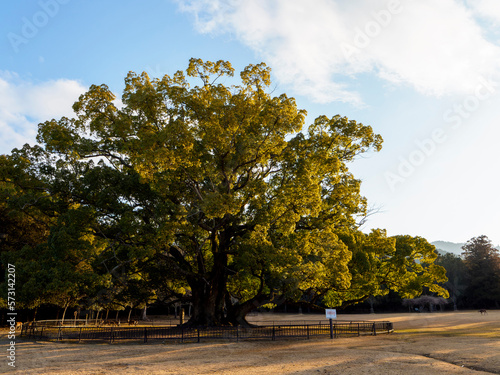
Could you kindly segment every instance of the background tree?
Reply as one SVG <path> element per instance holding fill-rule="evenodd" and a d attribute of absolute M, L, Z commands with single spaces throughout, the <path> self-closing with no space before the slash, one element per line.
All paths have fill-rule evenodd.
<path fill-rule="evenodd" d="M 0 248 L 1 253 L 18 251 L 27 246 L 33 247 L 46 241 L 53 218 L 52 211 L 43 211 L 45 207 L 41 203 L 45 198 L 43 188 L 40 183 L 31 179 L 30 165 L 27 161 L 15 155 L 10 156 L 0 155 L 0 230 L 6 237 Z"/>
<path fill-rule="evenodd" d="M 26 146 L 21 150 L 16 150 L 8 157 L 2 156 L 0 160 L 0 177 L 3 185 L 0 191 L 3 195 L 2 208 L 5 213 L 1 220 L 7 223 L 5 227 L 9 233 L 7 251 L 2 252 L 2 264 L 12 263 L 16 265 L 16 299 L 19 307 L 36 308 L 42 304 L 52 304 L 63 308 L 63 320 L 68 307 L 76 305 L 82 298 L 95 293 L 97 285 L 105 279 L 107 275 L 97 275 L 93 269 L 93 262 L 100 247 L 95 238 L 88 234 L 88 210 L 78 209 L 78 204 L 70 200 L 67 190 L 72 181 L 66 179 L 67 175 L 61 174 L 47 162 L 51 157 L 40 148 Z"/>
<path fill-rule="evenodd" d="M 366 199 L 360 195 L 360 182 L 348 171 L 348 165 L 360 154 L 381 148 L 382 139 L 370 127 L 340 116 L 320 116 L 307 129 L 303 128 L 306 111 L 297 109 L 294 99 L 285 95 L 273 96 L 269 93 L 271 71 L 264 64 L 250 65 L 241 72 L 239 85 L 227 86 L 217 81 L 233 79 L 234 70 L 228 62 L 219 61 L 215 63 L 192 59 L 186 72 L 151 80 L 146 74 L 128 73 L 121 108 L 115 107 L 114 96 L 105 85 L 91 87 L 73 107 L 77 118 L 47 121 L 39 126 L 38 141 L 45 146 L 42 150 L 26 147 L 24 151 L 33 171 L 33 181 L 42 181 L 53 205 L 61 212 L 51 228 L 51 240 L 62 253 L 85 254 L 93 275 L 110 277 L 113 285 L 131 286 L 130 280 L 152 280 L 151 275 L 161 275 L 155 289 L 162 293 L 183 294 L 194 303 L 190 325 L 242 324 L 246 313 L 259 306 L 289 299 L 298 300 L 305 294 L 321 297 L 330 307 L 358 302 L 391 288 L 405 295 L 418 294 L 424 285 L 446 293 L 433 283 L 442 280 L 444 271 L 433 263 L 428 244 L 423 239 L 407 237 L 388 238 L 382 230 L 365 235 L 358 231 L 357 219 L 366 215 Z M 72 242 L 54 242 L 58 233 L 75 233 Z M 190 86 L 196 78 L 201 86 Z M 37 153 L 45 157 L 27 157 Z"/>
<path fill-rule="evenodd" d="M 22 278 L 24 262 L 16 262 L 17 257 L 28 249 L 33 249 L 47 240 L 54 217 L 51 210 L 44 212 L 46 195 L 40 183 L 34 180 L 29 176 L 34 172 L 27 161 L 14 155 L 10 157 L 0 154 L 0 232 L 6 237 L 0 242 L 1 288 L 2 292 L 0 299 L 2 306 L 6 307 L 4 299 L 7 294 L 7 286 L 5 282 L 5 274 L 8 262 L 16 265 L 16 291 L 19 292 L 23 285 Z M 23 293 L 21 297 L 16 295 L 16 308 L 22 308 L 36 307 L 43 302 L 38 294 Z M 23 300 L 22 296 L 28 297 Z"/>
<path fill-rule="evenodd" d="M 453 307 L 455 311 L 458 310 L 458 306 L 459 302 L 463 297 L 467 286 L 466 281 L 466 269 L 464 261 L 457 255 L 450 253 L 446 253 L 446 254 L 438 256 L 436 263 L 446 269 L 446 275 L 449 280 L 442 285 L 449 291 L 451 301 L 453 302 Z"/>
<path fill-rule="evenodd" d="M 467 278 L 467 285 L 465 295 L 466 303 L 470 306 L 478 308 L 500 307 L 500 255 L 498 250 L 494 248 L 491 242 L 486 236 L 482 235 L 471 239 L 462 247 L 463 251 L 462 255 L 465 263 Z"/>
<path fill-rule="evenodd" d="M 331 288 L 326 294 L 327 303 L 338 306 L 344 306 L 364 301 L 371 296 L 383 296 L 388 294 L 391 290 L 396 292 L 403 298 L 411 298 L 420 295 L 424 289 L 447 297 L 449 293 L 437 284 L 446 280 L 445 271 L 443 267 L 433 264 L 436 258 L 435 247 L 422 237 L 401 236 L 387 237 L 386 232 L 382 230 L 373 230 L 367 235 L 357 231 L 348 235 L 344 232 L 340 237 L 352 252 L 352 258 L 349 264 L 349 269 L 352 277 L 349 289 L 341 292 L 343 303 L 334 302 L 336 293 Z M 330 300 L 334 296 L 334 301 Z"/>
<path fill-rule="evenodd" d="M 421 312 L 425 311 L 426 306 L 428 306 L 428 311 L 431 312 L 435 311 L 436 306 L 439 306 L 442 311 L 443 307 L 447 302 L 444 298 L 440 297 L 436 297 L 427 295 L 424 295 L 419 297 L 411 299 L 404 299 L 402 302 L 404 306 L 408 306 L 410 311 L 415 310 L 415 306 L 417 306 L 417 311 Z"/>

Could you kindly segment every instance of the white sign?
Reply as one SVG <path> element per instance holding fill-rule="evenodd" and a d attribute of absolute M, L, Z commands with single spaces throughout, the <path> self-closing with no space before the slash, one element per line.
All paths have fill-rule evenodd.
<path fill-rule="evenodd" d="M 325 309 L 326 317 L 328 319 L 336 319 L 337 317 L 336 309 Z"/>

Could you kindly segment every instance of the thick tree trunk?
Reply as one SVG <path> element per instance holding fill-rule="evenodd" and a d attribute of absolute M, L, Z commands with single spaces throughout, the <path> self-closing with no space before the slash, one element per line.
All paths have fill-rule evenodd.
<path fill-rule="evenodd" d="M 253 325 L 246 320 L 246 315 L 253 310 L 255 306 L 251 304 L 241 305 L 229 309 L 227 319 L 230 324 L 234 326 L 252 327 Z"/>
<path fill-rule="evenodd" d="M 225 301 L 225 296 L 227 292 L 227 255 L 218 253 L 214 257 L 214 263 L 213 268 L 208 278 L 203 277 L 193 278 L 188 281 L 191 287 L 192 295 L 192 301 L 193 305 L 192 314 L 187 324 L 193 326 L 218 326 L 227 324 L 224 313 Z"/>
<path fill-rule="evenodd" d="M 227 321 L 232 325 L 236 326 L 240 325 L 246 327 L 251 327 L 255 326 L 247 321 L 245 317 L 248 313 L 257 308 L 263 305 L 271 302 L 279 305 L 285 302 L 285 298 L 283 296 L 275 297 L 265 294 L 261 294 L 256 296 L 249 300 L 242 303 L 238 303 L 228 308 L 228 312 Z"/>
<path fill-rule="evenodd" d="M 227 290 L 227 283 L 228 279 L 227 268 L 227 255 L 217 253 L 214 257 L 214 263 L 213 268 L 208 278 L 201 277 L 188 279 L 188 281 L 191 287 L 193 308 L 192 316 L 186 324 L 192 326 L 210 326 L 231 325 L 236 326 L 240 325 L 250 327 L 252 325 L 246 321 L 245 316 L 254 309 L 267 303 L 273 303 L 280 304 L 284 302 L 285 298 L 264 294 L 259 294 L 253 298 L 241 304 L 237 303 L 233 305 L 230 300 Z"/>
<path fill-rule="evenodd" d="M 198 326 L 218 326 L 224 324 L 223 317 L 223 310 L 217 302 L 219 299 L 219 288 L 214 288 L 202 281 L 201 285 L 191 286 L 193 307 L 192 314 L 188 322 L 189 325 Z"/>

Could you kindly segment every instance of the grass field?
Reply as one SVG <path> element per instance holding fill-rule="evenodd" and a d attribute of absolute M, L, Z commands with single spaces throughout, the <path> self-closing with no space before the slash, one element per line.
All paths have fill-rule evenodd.
<path fill-rule="evenodd" d="M 163 344 L 159 343 L 137 344 L 85 344 L 29 341 L 16 338 L 16 369 L 7 365 L 8 359 L 3 354 L 0 364 L 0 373 L 11 374 L 153 374 L 246 374 L 405 374 L 500 374 L 500 311 L 489 311 L 486 316 L 475 312 L 464 312 L 405 314 L 338 315 L 338 319 L 353 320 L 388 320 L 394 323 L 395 332 L 391 334 L 335 339 L 226 342 L 217 341 L 198 344 Z M 253 322 L 287 321 L 298 322 L 324 319 L 324 315 L 262 314 L 250 317 Z M 9 342 L 5 328 L 1 333 L 0 342 L 4 353 L 8 352 Z"/>

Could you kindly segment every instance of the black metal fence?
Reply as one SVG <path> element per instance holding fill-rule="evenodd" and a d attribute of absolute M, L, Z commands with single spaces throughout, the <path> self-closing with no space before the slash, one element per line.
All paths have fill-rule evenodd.
<path fill-rule="evenodd" d="M 22 329 L 21 336 L 29 339 L 55 341 L 106 341 L 110 343 L 121 341 L 138 341 L 145 342 L 157 341 L 177 343 L 217 340 L 233 341 L 250 340 L 309 339 L 315 337 L 337 338 L 342 337 L 351 337 L 365 335 L 376 335 L 382 333 L 389 333 L 393 331 L 393 324 L 387 321 L 377 322 L 362 321 L 358 322 L 329 321 L 305 324 L 275 324 L 248 328 L 244 327 L 202 327 L 198 328 L 178 326 L 134 327 L 95 327 L 73 326 L 57 326 L 41 324 L 25 324 Z"/>

